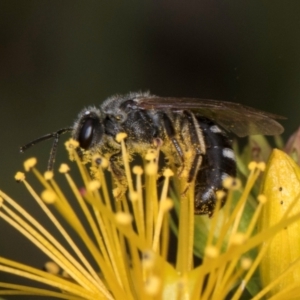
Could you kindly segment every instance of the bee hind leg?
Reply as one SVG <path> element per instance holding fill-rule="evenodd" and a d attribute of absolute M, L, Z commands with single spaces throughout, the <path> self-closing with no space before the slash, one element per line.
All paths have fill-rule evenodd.
<path fill-rule="evenodd" d="M 184 154 L 181 146 L 176 137 L 175 130 L 173 125 L 169 117 L 165 114 L 163 114 L 163 119 L 162 117 L 164 127 L 167 135 L 171 141 L 178 155 L 180 166 L 180 168 L 178 172 L 177 173 L 179 178 L 181 176 L 185 168 L 185 163 Z"/>
<path fill-rule="evenodd" d="M 202 155 L 199 153 L 197 153 L 194 158 L 192 163 L 191 166 L 185 186 L 181 194 L 183 197 L 187 192 L 191 184 L 196 178 L 197 172 L 199 171 L 202 161 Z"/>

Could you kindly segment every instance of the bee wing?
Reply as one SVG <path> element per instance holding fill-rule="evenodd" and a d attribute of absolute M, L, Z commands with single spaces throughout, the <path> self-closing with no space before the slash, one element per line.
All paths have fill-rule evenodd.
<path fill-rule="evenodd" d="M 240 137 L 259 134 L 264 135 L 274 135 L 281 134 L 284 130 L 281 124 L 273 119 L 286 119 L 283 117 L 262 111 L 236 103 L 206 99 L 188 98 L 175 98 L 153 97 L 142 97 L 134 99 L 138 108 L 145 109 L 172 110 L 177 111 L 189 110 L 198 115 L 209 118 L 219 124 L 225 129 L 234 133 Z"/>

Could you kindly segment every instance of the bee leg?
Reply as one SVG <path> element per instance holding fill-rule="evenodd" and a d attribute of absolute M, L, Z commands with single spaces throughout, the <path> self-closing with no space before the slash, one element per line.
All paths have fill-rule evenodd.
<path fill-rule="evenodd" d="M 189 172 L 188 179 L 188 181 L 186 182 L 190 183 L 194 181 L 196 177 L 198 171 L 199 171 L 202 161 L 203 158 L 201 153 L 198 153 L 197 149 L 196 151 L 197 151 L 195 156 L 193 160 L 192 166 Z"/>
<path fill-rule="evenodd" d="M 178 173 L 178 177 L 182 173 L 185 167 L 184 160 L 184 156 L 183 151 L 179 143 L 176 138 L 175 130 L 170 119 L 169 118 L 166 114 L 163 114 L 163 119 L 162 117 L 164 127 L 166 131 L 167 136 L 169 137 L 174 146 L 180 160 L 180 163 L 181 169 Z"/>
<path fill-rule="evenodd" d="M 182 193 L 182 195 L 185 195 L 188 190 L 188 189 L 190 185 L 195 179 L 198 171 L 201 165 L 202 161 L 202 155 L 197 153 L 194 158 L 193 161 L 192 166 L 189 172 L 188 179 L 185 187 Z"/>
<path fill-rule="evenodd" d="M 126 193 L 128 185 L 125 172 L 121 158 L 121 155 L 122 154 L 118 153 L 111 156 L 109 162 L 110 160 L 110 170 L 113 176 L 115 183 L 117 187 L 117 192 L 116 199 L 120 199 Z"/>
<path fill-rule="evenodd" d="M 190 184 L 195 180 L 202 163 L 204 150 L 203 149 L 204 145 L 203 140 L 203 136 L 196 119 L 192 113 L 186 112 L 185 112 L 188 122 L 189 129 L 191 142 L 195 150 L 195 155 L 192 161 L 187 181 L 187 187 L 184 189 L 183 194 L 185 194 L 186 193 L 188 189 Z"/>

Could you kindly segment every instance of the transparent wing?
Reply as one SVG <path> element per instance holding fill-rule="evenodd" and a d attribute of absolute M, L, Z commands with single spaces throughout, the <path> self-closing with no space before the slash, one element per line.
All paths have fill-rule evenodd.
<path fill-rule="evenodd" d="M 225 129 L 234 133 L 240 137 L 259 134 L 264 135 L 274 135 L 281 134 L 285 129 L 274 119 L 286 119 L 283 117 L 262 111 L 246 106 L 237 103 L 205 99 L 189 98 L 175 98 L 153 97 L 142 97 L 134 99 L 137 106 L 142 109 L 170 110 L 177 111 L 189 110 L 198 115 L 209 118 L 219 124 Z"/>

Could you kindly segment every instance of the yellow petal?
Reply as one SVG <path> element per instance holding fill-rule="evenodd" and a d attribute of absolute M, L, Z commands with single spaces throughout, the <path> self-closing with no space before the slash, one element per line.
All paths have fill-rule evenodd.
<path fill-rule="evenodd" d="M 272 153 L 268 163 L 262 187 L 262 193 L 267 197 L 267 201 L 262 212 L 260 224 L 261 230 L 268 228 L 281 220 L 291 203 L 299 196 L 300 188 L 300 169 L 292 159 L 282 151 L 275 149 Z M 280 274 L 286 270 L 291 263 L 300 257 L 300 220 L 285 228 L 279 231 L 273 239 L 261 263 L 260 268 L 263 285 L 265 286 L 277 278 Z M 281 280 L 271 292 L 274 293 L 280 291 L 289 285 L 300 281 L 300 266 L 290 273 Z M 300 212 L 300 199 L 293 208 L 290 216 Z"/>

